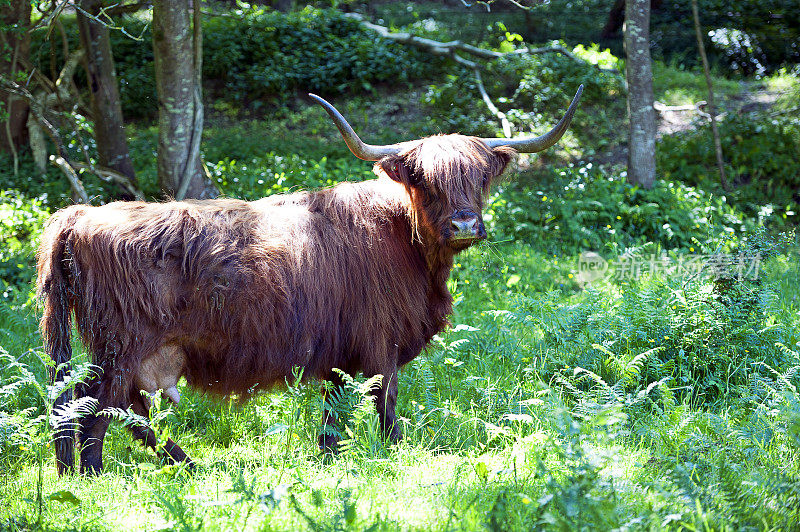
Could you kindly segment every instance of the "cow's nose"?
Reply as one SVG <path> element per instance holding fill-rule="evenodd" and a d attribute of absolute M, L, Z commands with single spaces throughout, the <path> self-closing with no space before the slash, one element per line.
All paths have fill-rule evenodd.
<path fill-rule="evenodd" d="M 477 215 L 471 212 L 459 211 L 451 218 L 452 229 L 456 238 L 465 238 L 463 237 L 473 238 L 478 235 L 480 227 L 479 219 Z"/>

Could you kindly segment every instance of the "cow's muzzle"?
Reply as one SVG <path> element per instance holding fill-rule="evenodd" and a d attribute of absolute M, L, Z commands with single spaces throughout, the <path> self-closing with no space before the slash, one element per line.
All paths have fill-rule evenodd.
<path fill-rule="evenodd" d="M 486 233 L 484 225 L 479 215 L 470 211 L 458 211 L 451 217 L 451 229 L 453 233 L 452 239 L 457 240 L 471 240 L 482 239 L 486 237 Z"/>

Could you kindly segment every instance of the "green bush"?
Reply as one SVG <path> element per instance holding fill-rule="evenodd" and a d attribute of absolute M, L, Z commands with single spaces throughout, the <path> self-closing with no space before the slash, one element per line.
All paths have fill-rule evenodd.
<path fill-rule="evenodd" d="M 788 117 L 777 119 L 762 116 L 756 119 L 751 115 L 729 115 L 719 126 L 727 177 L 733 188 L 730 199 L 742 210 L 752 216 L 761 216 L 773 210 L 782 219 L 789 221 L 796 220 L 800 198 L 800 174 L 798 167 L 797 155 L 800 151 L 800 120 Z M 704 125 L 696 129 L 662 138 L 657 154 L 658 171 L 666 179 L 677 178 L 688 184 L 701 187 L 706 190 L 723 193 L 720 186 L 713 140 L 709 125 Z"/>
<path fill-rule="evenodd" d="M 336 10 L 321 10 L 309 8 L 287 14 L 261 9 L 252 8 L 243 10 L 235 17 L 218 17 L 209 19 L 205 25 L 204 48 L 205 76 L 224 86 L 225 97 L 259 106 L 266 99 L 281 100 L 299 90 L 331 94 L 370 90 L 375 83 L 401 84 L 411 79 L 424 77 L 431 67 L 431 58 L 405 46 L 388 42 Z"/>
<path fill-rule="evenodd" d="M 35 276 L 35 255 L 39 236 L 49 213 L 44 207 L 42 198 L 27 198 L 12 190 L 0 190 L 0 233 L 4 237 L 0 241 L 0 291 L 3 298 L 9 297 L 9 287 L 27 287 Z"/>
<path fill-rule="evenodd" d="M 395 85 L 426 76 L 440 61 L 406 46 L 385 40 L 337 10 L 306 8 L 298 12 L 283 13 L 262 8 L 249 7 L 224 16 L 206 16 L 203 21 L 203 74 L 207 91 L 210 95 L 258 110 L 267 102 L 283 101 L 300 91 L 333 94 L 370 91 L 375 84 L 388 83 Z M 151 24 L 138 18 L 126 17 L 120 23 L 126 31 L 110 31 L 124 117 L 129 118 L 153 117 L 157 109 L 153 61 Z M 50 48 L 43 32 L 34 32 L 32 45 L 34 64 L 49 72 Z M 72 19 L 64 25 L 71 50 L 78 47 L 77 29 Z M 55 47 L 57 61 L 63 61 L 59 45 Z M 77 77 L 85 85 L 82 70 Z"/>
<path fill-rule="evenodd" d="M 652 242 L 665 249 L 691 251 L 713 251 L 734 245 L 736 238 L 755 228 L 757 222 L 728 204 L 726 198 L 677 182 L 657 181 L 654 187 L 648 190 L 626 183 L 624 174 L 608 176 L 605 170 L 594 167 L 591 163 L 584 166 L 573 166 L 538 177 L 536 186 L 528 184 L 525 174 L 503 186 L 503 194 L 497 195 L 487 210 L 486 216 L 498 239 L 511 238 L 529 243 L 536 249 L 554 254 L 570 254 L 590 250 L 599 251 L 608 247 L 626 248 Z"/>

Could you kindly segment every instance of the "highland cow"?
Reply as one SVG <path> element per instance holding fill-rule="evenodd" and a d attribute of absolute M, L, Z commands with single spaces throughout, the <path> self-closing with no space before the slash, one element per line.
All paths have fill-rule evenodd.
<path fill-rule="evenodd" d="M 487 236 L 481 214 L 486 193 L 516 152 L 537 152 L 552 146 L 566 130 L 577 106 L 581 88 L 561 121 L 544 136 L 521 139 L 484 139 L 459 135 L 439 135 L 387 146 L 365 145 L 333 106 L 313 95 L 333 119 L 353 154 L 373 162 L 377 179 L 357 183 L 345 182 L 323 190 L 271 196 L 251 203 L 230 199 L 157 203 L 117 202 L 101 206 L 74 205 L 55 213 L 42 236 L 38 266 L 38 290 L 45 303 L 41 326 L 47 352 L 56 364 L 52 378 L 61 379 L 69 372 L 71 316 L 98 372 L 75 390 L 79 396 L 96 399 L 98 411 L 77 420 L 81 472 L 92 474 L 102 470 L 102 444 L 110 420 L 99 411 L 107 407 L 128 408 L 146 417 L 150 395 L 161 389 L 175 402 L 180 400 L 176 384 L 184 376 L 188 385 L 214 395 L 244 397 L 286 381 L 295 366 L 304 367 L 303 376 L 343 385 L 335 370 L 384 376 L 374 400 L 385 436 L 394 442 L 402 436 L 395 417 L 399 368 L 416 358 L 434 335 L 445 327 L 453 302 L 446 285 L 455 254 Z M 74 468 L 74 429 L 63 427 L 56 432 L 56 461 L 60 473 Z M 134 437 L 153 447 L 156 435 L 147 427 L 133 426 Z M 171 439 L 163 449 L 175 461 L 189 458 Z M 333 449 L 337 443 L 324 429 L 319 438 L 322 449 Z M 61 406 L 72 398 L 66 392 L 56 402 Z M 323 425 L 330 421 L 330 412 L 323 411 Z"/>

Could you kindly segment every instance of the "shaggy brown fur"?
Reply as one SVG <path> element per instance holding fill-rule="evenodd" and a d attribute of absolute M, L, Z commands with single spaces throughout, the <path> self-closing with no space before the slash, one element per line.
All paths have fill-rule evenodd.
<path fill-rule="evenodd" d="M 475 241 L 451 238 L 451 220 L 455 212 L 479 213 L 492 179 L 501 174 L 514 152 L 508 147 L 489 149 L 477 138 L 446 134 L 407 143 L 401 153 L 375 163 L 376 179 L 360 183 L 343 183 L 329 189 L 268 197 L 254 202 L 231 200 L 191 201 L 163 203 L 119 202 L 97 207 L 77 205 L 59 211 L 52 218 L 41 240 L 37 284 L 45 305 L 42 327 L 47 353 L 65 368 L 55 378 L 63 377 L 70 358 L 70 313 L 100 375 L 78 389 L 79 395 L 97 398 L 100 407 L 130 407 L 144 416 L 148 410 L 138 388 L 152 392 L 185 377 L 190 386 L 213 394 L 246 396 L 290 379 L 293 366 L 303 366 L 305 378 L 326 379 L 341 384 L 332 368 L 385 376 L 375 402 L 385 431 L 392 440 L 401 438 L 395 419 L 398 368 L 417 356 L 430 339 L 446 325 L 452 299 L 446 286 L 454 254 Z M 102 444 L 109 420 L 99 415 L 81 418 L 79 436 L 82 472 L 95 473 L 102 469 Z M 64 428 L 57 436 L 57 464 L 60 472 L 74 467 L 72 432 Z M 175 461 L 188 458 L 171 440 L 165 450 Z M 153 446 L 153 432 L 134 427 L 134 435 Z M 335 444 L 323 435 L 319 443 L 327 448 Z"/>

